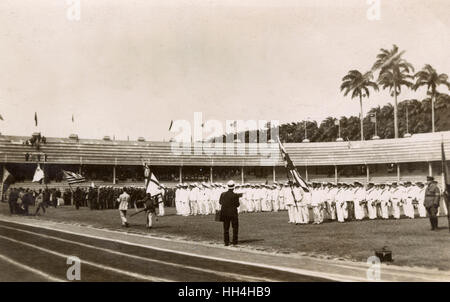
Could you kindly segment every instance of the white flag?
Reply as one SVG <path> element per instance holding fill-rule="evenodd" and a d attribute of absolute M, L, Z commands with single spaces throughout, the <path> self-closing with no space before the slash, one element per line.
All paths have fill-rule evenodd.
<path fill-rule="evenodd" d="M 32 182 L 40 182 L 44 177 L 44 171 L 41 169 L 39 164 L 38 164 L 35 172 L 34 175 Z"/>
<path fill-rule="evenodd" d="M 150 193 L 152 197 L 157 195 L 161 193 L 160 184 L 157 179 L 153 173 L 151 173 L 151 176 L 149 181 L 148 182 L 147 186 L 146 193 Z"/>

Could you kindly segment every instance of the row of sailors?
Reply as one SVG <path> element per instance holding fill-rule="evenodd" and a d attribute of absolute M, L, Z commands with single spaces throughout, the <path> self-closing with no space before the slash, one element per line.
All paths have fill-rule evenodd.
<path fill-rule="evenodd" d="M 373 219 L 380 218 L 387 219 L 391 216 L 399 220 L 402 210 L 406 217 L 414 218 L 416 208 L 420 217 L 426 217 L 426 210 L 423 204 L 424 200 L 425 185 L 421 182 L 413 184 L 409 181 L 400 183 L 395 182 L 385 184 L 368 183 L 367 188 L 360 182 L 348 183 L 311 183 L 309 192 L 289 182 L 283 183 L 276 182 L 272 185 L 262 184 L 251 184 L 237 185 L 234 191 L 243 194 L 240 200 L 239 212 L 262 212 L 288 210 L 289 223 L 304 224 L 311 222 L 322 223 L 325 219 L 343 221 L 351 219 L 361 220 L 365 218 Z M 219 183 L 190 183 L 176 185 L 175 200 L 177 215 L 204 215 L 213 214 L 220 209 L 219 200 L 221 193 L 227 190 L 226 185 Z"/>
<path fill-rule="evenodd" d="M 221 183 L 213 183 L 209 184 L 204 182 L 200 184 L 196 183 L 187 184 L 187 183 L 177 185 L 175 193 L 175 204 L 177 214 L 186 216 L 191 215 L 204 215 L 213 214 L 220 209 L 219 199 L 222 192 L 228 191 L 226 185 Z M 282 194 L 279 189 L 280 185 L 276 184 L 272 185 L 262 184 L 246 184 L 242 185 L 236 185 L 234 192 L 244 194 L 240 199 L 240 205 L 237 212 L 254 212 L 286 210 L 284 198 L 279 198 L 280 193 Z"/>

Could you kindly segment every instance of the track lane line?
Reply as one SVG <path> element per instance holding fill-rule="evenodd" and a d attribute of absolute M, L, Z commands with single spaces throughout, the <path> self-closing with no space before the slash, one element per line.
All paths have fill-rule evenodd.
<path fill-rule="evenodd" d="M 127 271 L 103 265 L 89 261 L 81 260 L 82 264 L 88 265 L 104 270 L 112 271 L 112 272 L 129 276 L 134 278 L 139 279 L 156 282 L 172 282 L 173 280 L 155 277 Z M 41 247 L 10 238 L 6 236 L 0 235 L 0 238 L 19 244 L 33 248 L 53 255 L 67 259 L 72 255 L 67 255 Z"/>
<path fill-rule="evenodd" d="M 52 276 L 51 275 L 39 270 L 29 266 L 25 265 L 14 260 L 4 255 L 0 254 L 0 259 L 5 261 L 6 262 L 18 267 L 24 270 L 26 270 L 30 272 L 40 276 L 50 281 L 55 282 L 67 282 L 67 280 L 62 279 Z"/>
<path fill-rule="evenodd" d="M 46 226 L 39 226 L 34 223 L 30 223 L 13 221 L 9 221 L 0 215 L 0 221 L 3 221 L 20 225 L 22 224 L 27 226 L 61 232 L 74 235 L 120 243 L 128 245 L 140 247 L 189 256 L 219 261 L 252 266 L 262 268 L 270 269 L 302 275 L 326 279 L 330 281 L 353 282 L 366 282 L 368 281 L 366 277 L 357 277 L 331 273 L 295 268 L 245 261 L 223 258 L 212 256 L 203 255 L 164 248 L 157 247 L 136 243 L 132 243 L 124 240 L 116 239 L 112 239 L 95 235 L 82 234 L 82 233 L 65 230 L 56 229 Z M 130 235 L 142 238 L 146 238 L 155 240 L 159 240 L 159 238 L 144 235 L 132 234 L 116 231 L 92 228 L 86 227 L 89 229 L 100 231 L 115 233 L 121 235 Z M 49 221 L 45 221 L 56 224 L 58 222 Z M 172 240 L 165 238 L 164 241 L 172 241 Z M 188 242 L 182 242 L 185 244 L 191 244 Z"/>
<path fill-rule="evenodd" d="M 61 238 L 49 235 L 37 233 L 27 230 L 19 229 L 6 226 L 0 225 L 0 228 L 8 229 L 38 236 L 72 244 L 105 252 L 120 256 L 127 257 L 143 261 L 160 264 L 202 272 L 235 279 L 242 281 L 253 282 L 277 282 L 278 280 L 268 278 L 260 277 L 255 277 L 241 274 L 222 272 L 212 270 L 203 268 L 169 262 L 162 260 L 157 260 L 140 256 L 129 254 L 124 253 L 116 251 L 106 248 L 99 247 L 92 245 Z"/>

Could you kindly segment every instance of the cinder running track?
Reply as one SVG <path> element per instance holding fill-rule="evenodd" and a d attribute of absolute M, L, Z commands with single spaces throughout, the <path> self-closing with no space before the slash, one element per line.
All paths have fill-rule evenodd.
<path fill-rule="evenodd" d="M 416 267 L 406 267 L 384 264 L 380 264 L 380 278 L 376 280 L 368 279 L 368 263 L 345 261 L 337 259 L 323 259 L 301 255 L 262 252 L 243 247 L 227 247 L 206 242 L 192 242 L 181 239 L 160 237 L 149 234 L 136 233 L 131 229 L 115 230 L 27 217 L 0 215 L 0 281 L 66 281 L 67 270 L 72 264 L 67 263 L 68 257 L 75 256 L 81 260 L 81 281 L 164 281 L 192 282 L 201 281 L 211 282 L 284 281 L 417 281 L 450 281 L 450 272 Z"/>
<path fill-rule="evenodd" d="M 152 248 L 152 246 L 137 246 L 106 239 L 101 239 L 18 223 L 9 222 L 0 220 L 0 281 L 67 281 L 66 277 L 67 269 L 72 265 L 66 263 L 69 256 L 77 256 L 81 261 L 81 281 L 182 281 L 222 282 L 245 281 L 326 281 L 326 279 L 279 270 L 206 258 L 199 256 L 194 256 Z"/>

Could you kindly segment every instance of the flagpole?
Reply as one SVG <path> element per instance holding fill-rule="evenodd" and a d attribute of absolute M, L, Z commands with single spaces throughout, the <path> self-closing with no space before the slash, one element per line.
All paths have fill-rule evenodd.
<path fill-rule="evenodd" d="M 375 111 L 375 136 L 377 136 L 377 115 Z"/>
<path fill-rule="evenodd" d="M 289 177 L 289 173 L 287 169 L 286 170 L 287 175 L 289 186 L 290 184 L 291 193 L 293 197 L 296 209 L 298 210 L 298 206 L 297 201 L 295 197 L 295 195 L 293 191 L 292 183 Z"/>
<path fill-rule="evenodd" d="M 5 170 L 4 165 L 2 171 L 3 171 L 2 176 L 2 184 L 0 194 L 0 201 L 3 202 L 3 193 L 4 189 L 5 175 Z"/>
<path fill-rule="evenodd" d="M 340 119 L 338 122 L 338 126 L 339 138 L 341 138 L 341 128 Z"/>

